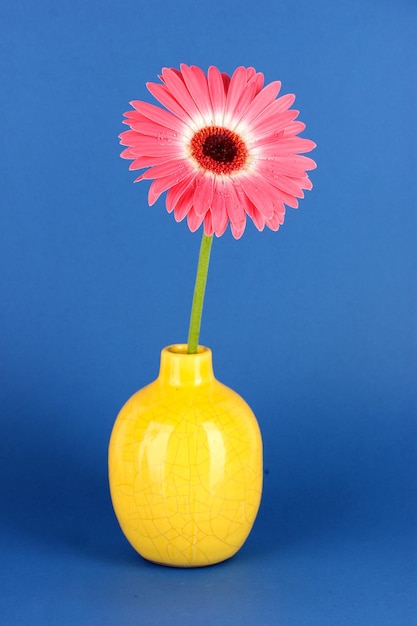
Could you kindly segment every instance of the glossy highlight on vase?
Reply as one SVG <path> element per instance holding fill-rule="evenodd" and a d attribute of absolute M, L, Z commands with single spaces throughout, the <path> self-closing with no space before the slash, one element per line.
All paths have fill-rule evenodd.
<path fill-rule="evenodd" d="M 144 558 L 160 564 L 181 567 L 197 567 L 217 563 L 233 556 L 244 543 L 254 523 L 260 503 L 262 488 L 262 439 L 255 416 L 244 399 L 214 378 L 211 351 L 200 345 L 196 354 L 187 354 L 187 345 L 177 344 L 162 349 L 159 377 L 132 396 L 120 411 L 114 426 L 109 445 L 109 477 L 112 502 L 122 530 L 131 544 Z"/>

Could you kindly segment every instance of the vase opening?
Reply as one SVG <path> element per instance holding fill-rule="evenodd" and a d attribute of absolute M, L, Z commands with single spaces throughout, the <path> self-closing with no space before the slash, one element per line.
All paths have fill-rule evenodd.
<path fill-rule="evenodd" d="M 209 351 L 209 348 L 199 345 L 197 348 L 197 352 L 193 354 L 189 354 L 187 350 L 188 350 L 188 348 L 187 344 L 174 344 L 167 347 L 166 350 L 173 354 L 184 355 L 190 356 L 190 357 Z"/>

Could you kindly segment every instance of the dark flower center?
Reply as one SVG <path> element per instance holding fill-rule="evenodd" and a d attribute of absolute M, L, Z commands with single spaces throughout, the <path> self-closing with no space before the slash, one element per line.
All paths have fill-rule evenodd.
<path fill-rule="evenodd" d="M 204 141 L 202 147 L 202 151 L 204 155 L 213 159 L 218 162 L 225 163 L 232 163 L 238 151 L 238 148 L 234 140 L 225 134 L 217 134 L 209 135 Z"/>
<path fill-rule="evenodd" d="M 211 126 L 202 129 L 195 133 L 191 140 L 190 148 L 192 157 L 196 160 L 200 167 L 216 174 L 229 174 L 243 168 L 246 163 L 248 152 L 245 144 L 241 137 L 236 133 L 226 128 Z"/>

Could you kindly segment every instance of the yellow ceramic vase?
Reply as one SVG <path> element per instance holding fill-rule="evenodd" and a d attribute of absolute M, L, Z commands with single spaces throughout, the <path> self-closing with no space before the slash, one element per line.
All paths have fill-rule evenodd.
<path fill-rule="evenodd" d="M 197 354 L 187 354 L 185 345 L 173 345 L 162 350 L 159 376 L 156 380 L 132 396 L 119 413 L 112 432 L 109 448 L 109 477 L 112 502 L 122 530 L 133 547 L 146 559 L 164 565 L 180 567 L 195 567 L 215 564 L 231 557 L 240 549 L 250 532 L 258 511 L 262 489 L 262 440 L 256 419 L 250 408 L 239 395 L 215 379 L 212 367 L 212 352 L 207 348 L 199 346 Z"/>

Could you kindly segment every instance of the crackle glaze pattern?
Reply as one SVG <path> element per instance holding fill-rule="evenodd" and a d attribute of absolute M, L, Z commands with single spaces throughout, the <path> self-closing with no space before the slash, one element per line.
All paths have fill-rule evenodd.
<path fill-rule="evenodd" d="M 251 410 L 241 397 L 213 378 L 211 350 L 200 347 L 196 355 L 187 355 L 185 346 L 178 345 L 163 349 L 161 355 L 161 366 L 158 379 L 135 394 L 123 407 L 114 425 L 109 448 L 109 478 L 113 505 L 122 530 L 132 545 L 144 558 L 162 564 L 181 567 L 193 567 L 213 564 L 231 557 L 243 544 L 251 529 L 259 507 L 262 488 L 262 443 L 258 424 Z"/>

